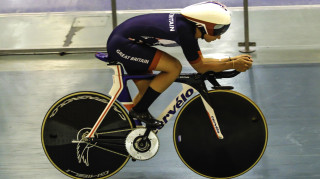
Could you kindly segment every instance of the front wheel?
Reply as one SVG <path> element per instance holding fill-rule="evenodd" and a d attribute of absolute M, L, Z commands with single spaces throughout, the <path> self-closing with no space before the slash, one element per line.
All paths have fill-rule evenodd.
<path fill-rule="evenodd" d="M 77 92 L 66 96 L 55 103 L 48 111 L 43 121 L 41 133 L 42 145 L 46 155 L 51 163 L 61 172 L 66 175 L 73 178 L 106 178 L 111 176 L 119 171 L 126 164 L 130 157 L 125 148 L 125 140 L 127 135 L 134 127 L 125 110 L 118 102 L 115 102 L 98 129 L 93 140 L 88 140 L 86 137 L 104 109 L 110 101 L 110 97 L 96 92 Z"/>
<path fill-rule="evenodd" d="M 209 92 L 209 96 L 223 135 L 225 139 L 217 139 L 213 128 L 206 111 L 202 103 L 200 95 L 196 96 L 188 102 L 180 112 L 177 117 L 174 128 L 174 144 L 177 152 L 182 161 L 193 171 L 200 175 L 210 178 L 231 178 L 239 176 L 245 173 L 255 166 L 261 158 L 266 148 L 267 144 L 268 133 L 267 124 L 261 111 L 255 103 L 247 97 L 237 92 L 225 90 L 215 90 Z"/>

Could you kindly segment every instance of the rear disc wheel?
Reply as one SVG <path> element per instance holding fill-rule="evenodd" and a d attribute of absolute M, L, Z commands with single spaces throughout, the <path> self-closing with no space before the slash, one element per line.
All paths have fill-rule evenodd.
<path fill-rule="evenodd" d="M 41 136 L 42 140 L 42 145 L 46 155 L 51 163 L 61 172 L 66 175 L 73 178 L 106 178 L 111 176 L 118 172 L 128 161 L 130 157 L 125 148 L 125 139 L 128 133 L 133 129 L 134 125 L 129 118 L 125 109 L 117 102 L 114 103 L 110 110 L 98 129 L 94 139 L 99 139 L 105 142 L 93 142 L 85 137 L 91 130 L 97 120 L 104 109 L 110 101 L 110 97 L 96 92 L 78 92 L 66 96 L 59 100 L 50 108 L 45 117 L 42 126 Z"/>

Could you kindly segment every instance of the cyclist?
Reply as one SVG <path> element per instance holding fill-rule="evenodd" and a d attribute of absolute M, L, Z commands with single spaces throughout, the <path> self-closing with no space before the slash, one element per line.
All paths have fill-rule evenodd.
<path fill-rule="evenodd" d="M 173 83 L 180 73 L 182 68 L 181 64 L 177 59 L 165 52 L 153 47 L 156 45 L 171 46 L 180 45 L 185 56 L 191 65 L 197 72 L 202 73 L 209 71 L 215 71 L 217 72 L 229 69 L 235 69 L 241 72 L 248 70 L 252 64 L 252 58 L 248 55 L 242 55 L 230 58 L 220 59 L 204 58 L 198 44 L 198 39 L 201 38 L 208 42 L 220 39 L 222 34 L 226 32 L 230 25 L 231 21 L 230 11 L 223 4 L 213 1 L 209 1 L 192 5 L 182 9 L 181 14 L 163 13 L 148 14 L 134 17 L 117 26 L 111 34 L 107 43 L 107 49 L 110 59 L 121 62 L 128 74 L 141 74 L 152 73 L 153 70 L 161 72 L 151 80 L 136 80 L 135 83 L 139 92 L 133 101 L 134 107 L 129 111 L 129 116 L 137 119 L 153 127 L 160 127 L 163 123 L 158 121 L 149 113 L 148 108 L 158 97 L 163 92 Z"/>

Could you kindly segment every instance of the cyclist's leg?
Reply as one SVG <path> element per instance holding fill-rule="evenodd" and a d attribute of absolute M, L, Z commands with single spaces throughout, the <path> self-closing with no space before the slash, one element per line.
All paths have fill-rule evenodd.
<path fill-rule="evenodd" d="M 135 98 L 134 97 L 133 104 L 135 105 L 138 103 L 146 91 L 148 87 L 150 87 L 156 91 L 160 93 L 161 93 L 167 89 L 175 80 L 177 78 L 181 71 L 182 67 L 179 61 L 165 52 L 162 52 L 162 54 L 157 65 L 152 69 L 148 68 L 151 70 L 161 71 L 152 81 L 148 80 L 139 80 L 135 81 L 135 83 L 139 91 L 139 92 Z"/>
<path fill-rule="evenodd" d="M 121 62 L 124 66 L 128 74 L 144 74 L 152 70 L 161 71 L 151 82 L 149 86 L 157 92 L 161 93 L 169 87 L 174 81 L 180 73 L 182 68 L 181 63 L 177 59 L 166 53 L 156 48 L 134 42 L 123 36 L 119 35 L 115 35 L 109 38 L 107 46 L 107 50 L 111 59 Z"/>
<path fill-rule="evenodd" d="M 168 54 L 164 52 L 162 52 L 162 55 L 157 65 L 154 69 L 154 70 L 158 71 L 162 71 L 151 81 L 150 86 L 152 88 L 156 91 L 161 93 L 167 89 L 175 80 L 179 75 L 182 69 L 182 66 L 180 62 L 175 58 Z"/>
<path fill-rule="evenodd" d="M 162 122 L 157 121 L 148 111 L 148 109 L 151 105 L 160 95 L 164 91 L 173 83 L 180 73 L 182 68 L 180 62 L 173 57 L 169 55 L 164 52 L 159 51 L 156 53 L 162 53 L 157 63 L 154 67 L 148 70 L 156 70 L 160 72 L 155 78 L 151 80 L 150 84 L 146 90 L 145 90 L 146 86 L 144 86 L 143 90 L 147 91 L 143 95 L 139 102 L 135 105 L 129 113 L 131 117 L 139 119 L 147 124 L 152 126 L 159 127 L 163 125 Z"/>
<path fill-rule="evenodd" d="M 138 89 L 138 94 L 134 97 L 133 102 L 134 107 L 141 99 L 144 94 L 149 86 L 151 82 L 151 80 L 134 80 L 134 82 Z"/>
<path fill-rule="evenodd" d="M 161 71 L 150 83 L 150 84 L 145 91 L 145 87 L 141 90 L 140 94 L 146 91 L 141 99 L 131 110 L 130 115 L 132 117 L 140 120 L 150 125 L 150 126 L 159 127 L 162 125 L 159 121 L 157 121 L 149 114 L 148 110 L 149 106 L 153 103 L 164 90 L 168 88 L 180 73 L 182 68 L 180 62 L 173 57 L 153 47 L 148 46 L 143 44 L 136 43 L 124 37 L 120 36 L 116 36 L 111 39 L 109 39 L 107 48 L 110 57 L 114 60 L 120 61 L 124 66 L 128 74 L 144 74 L 150 71 L 154 70 Z"/>

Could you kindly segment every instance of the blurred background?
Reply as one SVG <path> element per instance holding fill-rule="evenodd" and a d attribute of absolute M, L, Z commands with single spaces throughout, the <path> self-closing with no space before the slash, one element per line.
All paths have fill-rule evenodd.
<path fill-rule="evenodd" d="M 166 12 L 178 13 L 181 8 L 201 1 L 197 0 L 41 0 L 0 0 L 0 178 L 67 178 L 52 166 L 43 152 L 40 135 L 42 121 L 47 111 L 54 102 L 67 94 L 78 91 L 95 91 L 107 94 L 112 85 L 112 72 L 105 64 L 94 57 L 95 52 L 105 50 L 108 37 L 114 27 L 127 19 L 140 14 Z M 248 53 L 254 58 L 253 68 L 233 79 L 224 80 L 220 83 L 234 86 L 235 90 L 249 97 L 259 105 L 267 120 L 269 127 L 269 142 L 264 156 L 254 168 L 239 178 L 316 179 L 320 178 L 320 93 L 320 34 L 320 0 L 248 0 L 248 18 L 244 14 L 244 0 L 219 0 L 232 10 L 232 22 L 228 32 L 224 34 L 220 40 L 210 43 L 198 40 L 204 57 L 223 58 Z M 111 178 L 146 178 L 169 179 L 186 178 L 199 179 L 204 177 L 196 175 L 181 162 L 175 151 L 172 140 L 172 127 L 174 122 L 170 121 L 168 125 L 158 134 L 161 142 L 160 151 L 153 159 L 143 162 L 129 162 L 121 171 Z M 174 84 L 151 106 L 151 113 L 158 115 L 180 88 L 180 84 Z M 179 59 L 183 66 L 183 72 L 195 72 L 186 60 L 180 47 L 160 48 Z M 133 84 L 129 83 L 130 91 L 137 92 Z M 243 43 L 252 45 L 244 47 Z"/>

